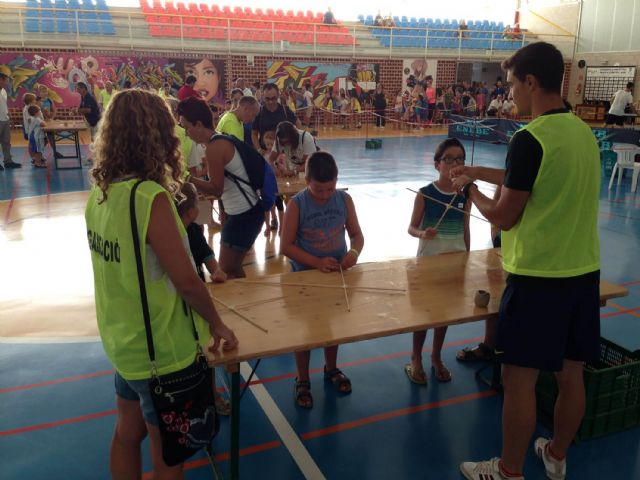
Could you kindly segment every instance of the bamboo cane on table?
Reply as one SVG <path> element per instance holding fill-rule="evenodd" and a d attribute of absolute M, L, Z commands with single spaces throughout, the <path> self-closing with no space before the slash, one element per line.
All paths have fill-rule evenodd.
<path fill-rule="evenodd" d="M 348 312 L 350 312 L 350 306 L 347 292 L 347 288 L 342 267 L 343 266 L 339 265 L 340 272 L 342 280 L 342 285 L 346 302 Z"/>
<path fill-rule="evenodd" d="M 253 284 L 260 285 L 282 287 L 280 286 L 303 287 L 331 288 L 335 289 L 344 287 L 338 285 L 318 284 L 302 283 L 282 282 L 255 281 L 243 279 L 241 280 L 233 280 L 237 283 Z M 406 289 L 380 287 L 354 286 L 346 285 L 346 289 L 379 291 L 380 293 L 393 294 L 406 294 Z"/>
<path fill-rule="evenodd" d="M 211 296 L 213 300 L 219 303 L 244 320 L 265 333 L 268 333 L 268 330 L 263 327 L 259 325 L 237 310 L 232 306 L 227 304 L 221 300 L 214 296 Z"/>

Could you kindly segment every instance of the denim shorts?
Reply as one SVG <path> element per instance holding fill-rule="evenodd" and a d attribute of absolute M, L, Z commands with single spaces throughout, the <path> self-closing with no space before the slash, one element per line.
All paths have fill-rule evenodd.
<path fill-rule="evenodd" d="M 115 375 L 115 384 L 116 394 L 123 399 L 133 401 L 139 401 L 144 420 L 149 424 L 157 426 L 158 420 L 151 396 L 148 384 L 148 380 L 126 380 L 116 372 Z"/>
<path fill-rule="evenodd" d="M 264 211 L 262 206 L 262 202 L 258 202 L 254 207 L 247 211 L 237 215 L 227 215 L 221 233 L 221 245 L 242 252 L 248 251 L 253 245 L 262 228 L 264 221 Z"/>

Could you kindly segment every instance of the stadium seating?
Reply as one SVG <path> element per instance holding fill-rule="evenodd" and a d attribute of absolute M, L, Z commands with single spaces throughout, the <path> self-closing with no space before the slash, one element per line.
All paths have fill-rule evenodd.
<path fill-rule="evenodd" d="M 392 29 L 386 28 L 374 28 L 374 17 L 370 15 L 359 15 L 358 19 L 362 24 L 372 27 L 371 32 L 374 38 L 378 39 L 382 47 L 405 48 L 449 48 L 476 49 L 515 50 L 529 42 L 521 40 L 507 40 L 503 39 L 504 24 L 486 20 L 468 21 L 464 38 L 458 38 L 459 32 L 459 20 L 422 18 L 393 17 L 396 27 Z"/>
<path fill-rule="evenodd" d="M 82 0 L 82 4 L 77 0 L 39 0 L 26 0 L 25 29 L 27 33 L 46 33 L 75 34 L 77 30 L 80 34 L 93 35 L 116 35 L 111 15 L 105 0 L 96 0 L 95 4 L 90 0 Z"/>
<path fill-rule="evenodd" d="M 317 44 L 334 45 L 351 45 L 354 39 L 347 28 L 341 24 L 333 25 L 322 25 L 323 14 L 290 10 L 286 12 L 281 10 L 244 8 L 223 6 L 201 4 L 177 2 L 176 6 L 170 1 L 165 2 L 165 7 L 158 0 L 152 0 L 151 4 L 146 0 L 140 0 L 140 5 L 152 36 L 161 37 L 169 36 L 180 37 L 180 25 L 182 24 L 182 37 L 189 38 L 224 40 L 229 36 L 232 41 L 260 42 L 287 41 L 291 43 L 314 44 L 314 31 Z M 175 25 L 170 27 L 165 24 Z"/>

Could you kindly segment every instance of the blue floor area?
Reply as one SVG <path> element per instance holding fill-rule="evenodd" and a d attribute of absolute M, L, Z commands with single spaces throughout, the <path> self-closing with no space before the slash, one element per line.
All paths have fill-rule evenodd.
<path fill-rule="evenodd" d="M 461 480 L 457 465 L 462 461 L 486 459 L 500 454 L 502 400 L 474 377 L 476 366 L 457 362 L 454 355 L 460 348 L 475 345 L 485 332 L 481 322 L 448 328 L 443 359 L 454 375 L 452 383 L 442 384 L 430 380 L 427 389 L 410 384 L 402 371 L 412 345 L 409 334 L 340 346 L 339 363 L 353 382 L 353 393 L 342 398 L 324 383 L 322 373 L 312 375 L 313 411 L 302 411 L 293 404 L 293 379 L 286 375 L 296 372 L 293 354 L 264 359 L 256 373 L 327 479 L 399 480 L 410 479 Z M 115 401 L 111 368 L 99 342 L 58 344 L 0 344 L 0 476 L 3 480 L 34 479 L 109 479 L 108 450 L 115 420 Z M 363 140 L 318 140 L 319 146 L 334 153 L 340 169 L 339 183 L 348 186 L 358 211 L 375 211 L 374 221 L 362 226 L 366 237 L 388 235 L 391 255 L 413 256 L 418 243 L 406 234 L 414 195 L 404 187 L 416 189 L 436 179 L 432 153 L 443 137 L 384 138 L 381 150 L 365 150 Z M 620 307 L 634 309 L 640 306 L 640 193 L 630 193 L 630 178 L 625 178 L 621 187 L 608 190 L 608 178 L 602 178 L 600 225 L 603 279 L 628 285 L 630 296 L 614 300 Z M 241 478 L 295 480 L 304 478 L 285 446 L 279 442 L 278 435 L 250 391 L 242 400 L 241 447 L 252 449 L 241 457 Z M 568 479 L 593 480 L 607 478 L 626 480 L 640 479 L 640 428 L 576 444 L 568 455 Z M 87 169 L 73 171 L 37 170 L 25 165 L 22 170 L 0 172 L 0 200 L 88 189 Z M 602 335 L 630 350 L 640 349 L 640 311 L 621 313 L 619 307 L 609 306 L 602 309 Z M 505 163 L 506 146 L 466 142 L 467 162 L 480 165 L 500 167 Z M 489 247 L 486 225 L 479 221 L 472 225 L 472 249 Z M 209 467 L 198 456 L 185 478 L 194 480 L 213 478 Z M 527 480 L 545 480 L 544 472 L 530 449 L 525 468 Z M 224 418 L 214 446 L 217 453 L 229 452 L 229 421 Z M 21 389 L 11 389 L 76 376 L 89 376 L 76 380 Z M 323 361 L 321 350 L 312 352 L 311 368 L 322 369 Z M 151 471 L 149 454 L 145 447 L 143 471 Z M 367 261 L 379 259 L 376 252 L 365 251 Z M 344 425 L 339 432 L 322 432 L 325 428 Z M 220 465 L 227 479 L 229 464 L 223 460 Z M 541 426 L 537 433 L 549 435 Z M 431 346 L 431 331 L 425 346 Z"/>

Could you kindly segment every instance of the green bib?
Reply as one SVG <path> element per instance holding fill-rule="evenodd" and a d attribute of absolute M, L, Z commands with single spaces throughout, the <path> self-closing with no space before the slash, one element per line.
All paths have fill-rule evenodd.
<path fill-rule="evenodd" d="M 147 346 L 129 212 L 130 192 L 137 179 L 110 184 L 107 200 L 99 205 L 103 193 L 95 186 L 90 194 L 85 213 L 88 239 L 93 269 L 97 321 L 105 352 L 117 371 L 127 380 L 137 380 L 150 378 L 150 363 Z M 186 304 L 177 293 L 171 281 L 146 241 L 152 203 L 157 195 L 166 195 L 170 202 L 178 229 L 189 252 L 187 235 L 168 192 L 155 182 L 145 180 L 136 191 L 136 213 L 140 243 L 157 365 L 159 374 L 171 373 L 186 367 L 195 359 L 196 347 L 189 312 Z M 206 322 L 194 310 L 193 315 L 203 346 L 211 339 Z"/>
<path fill-rule="evenodd" d="M 540 277 L 572 277 L 595 271 L 600 268 L 600 252 L 598 228 L 598 213 L 600 189 L 600 166 L 599 151 L 595 137 L 589 127 L 576 116 L 570 113 L 541 115 L 523 128 L 532 134 L 542 147 L 543 155 L 539 171 L 531 192 L 520 219 L 511 230 L 502 233 L 503 266 L 506 271 L 515 274 Z"/>

